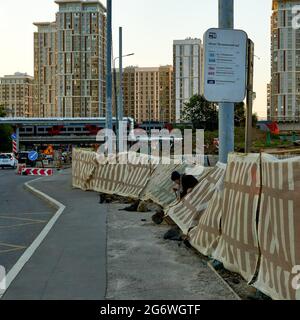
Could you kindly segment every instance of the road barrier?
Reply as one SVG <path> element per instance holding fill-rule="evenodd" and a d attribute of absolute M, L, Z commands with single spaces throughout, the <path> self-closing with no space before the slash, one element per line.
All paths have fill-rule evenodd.
<path fill-rule="evenodd" d="M 30 168 L 24 168 L 22 171 L 22 175 L 39 176 L 52 176 L 53 174 L 53 169 L 48 169 Z"/>
<path fill-rule="evenodd" d="M 225 171 L 226 165 L 218 163 L 216 167 L 210 171 L 205 171 L 203 175 L 200 177 L 198 185 L 192 190 L 192 192 L 185 196 L 182 201 L 174 205 L 169 207 L 166 213 L 167 217 L 168 216 L 178 225 L 185 235 L 187 235 L 191 228 L 195 227 L 198 224 L 200 217 L 208 206 L 209 203 L 216 189 L 222 182 Z"/>
<path fill-rule="evenodd" d="M 227 166 L 220 164 L 208 171 L 204 170 L 198 179 L 200 183 L 181 202 L 176 201 L 172 189 L 171 172 L 175 170 L 183 173 L 187 169 L 187 164 L 180 165 L 144 164 L 138 163 L 120 164 L 119 160 L 128 155 L 120 155 L 114 165 L 105 158 L 97 159 L 95 153 L 78 150 L 73 151 L 73 187 L 153 201 L 165 208 L 166 215 L 175 222 L 188 237 L 192 246 L 201 253 L 222 262 L 226 269 L 240 274 L 244 279 L 269 296 L 274 299 L 300 299 L 300 291 L 293 288 L 299 284 L 300 258 L 300 157 L 283 160 L 264 154 L 231 154 Z M 197 169 L 203 170 L 200 165 Z"/>
<path fill-rule="evenodd" d="M 225 268 L 229 270 L 240 274 L 249 282 L 252 280 L 256 272 L 259 259 L 259 254 L 257 228 L 256 222 L 260 195 L 261 176 L 260 175 L 260 154 L 251 154 L 247 155 L 241 154 L 231 154 L 229 156 L 224 183 L 224 189 L 222 199 L 222 233 L 216 250 L 212 256 L 223 263 Z"/>
<path fill-rule="evenodd" d="M 220 239 L 221 235 L 221 224 L 223 201 L 222 197 L 223 193 L 223 184 L 221 183 L 219 187 L 215 191 L 214 195 L 209 203 L 208 207 L 205 211 L 201 216 L 199 220 L 198 226 L 194 227 L 189 234 L 189 240 L 191 245 L 198 251 L 204 255 L 211 256 L 216 249 Z"/>
<path fill-rule="evenodd" d="M 267 154 L 262 154 L 262 191 L 259 220 L 258 225 L 258 233 L 261 256 L 260 266 L 257 279 L 254 286 L 274 299 L 300 299 L 300 291 L 293 287 L 293 281 L 300 271 L 300 168 L 300 157 L 284 160 L 279 160 Z M 292 268 L 296 268 L 294 274 Z M 299 284 L 299 279 L 295 284 Z"/>
<path fill-rule="evenodd" d="M 21 175 L 24 168 L 25 169 L 26 168 L 26 164 L 18 164 L 17 166 L 16 173 L 19 175 Z"/>
<path fill-rule="evenodd" d="M 74 149 L 73 151 L 72 160 L 72 183 L 73 187 L 82 189 L 83 190 L 91 190 L 89 184 L 89 182 L 96 168 L 96 154 L 92 152 L 78 149 Z"/>

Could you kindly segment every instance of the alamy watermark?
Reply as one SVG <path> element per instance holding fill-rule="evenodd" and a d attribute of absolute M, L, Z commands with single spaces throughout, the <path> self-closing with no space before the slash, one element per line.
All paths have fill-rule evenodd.
<path fill-rule="evenodd" d="M 172 164 L 181 164 L 183 163 L 197 165 L 204 165 L 204 130 L 200 130 L 184 129 L 185 130 L 174 129 L 170 131 L 166 129 L 152 129 L 150 133 L 142 129 L 135 129 L 128 132 L 127 127 L 124 123 L 120 122 L 117 134 L 112 130 L 103 129 L 98 132 L 96 139 L 100 146 L 97 151 L 97 159 L 99 163 L 107 162 L 112 163 L 119 163 L 123 164 L 132 163 L 136 164 L 139 163 L 146 164 L 151 163 Z"/>
<path fill-rule="evenodd" d="M 292 21 L 292 28 L 295 29 L 300 29 L 300 5 L 294 5 L 292 8 L 292 16 L 293 14 Z"/>

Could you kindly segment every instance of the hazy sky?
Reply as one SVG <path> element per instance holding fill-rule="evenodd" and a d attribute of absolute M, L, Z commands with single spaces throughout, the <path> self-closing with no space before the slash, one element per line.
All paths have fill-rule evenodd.
<path fill-rule="evenodd" d="M 202 39 L 205 31 L 209 28 L 218 26 L 218 0 L 113 0 L 114 52 L 118 53 L 118 26 L 124 26 L 124 53 L 134 52 L 135 56 L 126 58 L 125 65 L 154 66 L 169 64 L 173 64 L 172 51 L 172 44 L 174 39 L 183 39 L 187 37 L 197 37 Z M 7 74 L 12 74 L 17 71 L 33 74 L 33 33 L 35 28 L 31 23 L 39 21 L 54 21 L 57 7 L 53 0 L 23 0 L 5 1 L 1 0 L 0 5 L 0 76 Z M 255 58 L 255 90 L 257 94 L 254 109 L 263 118 L 266 114 L 266 85 L 270 78 L 270 30 L 271 0 L 235 0 L 235 28 L 245 30 L 255 44 L 255 54 L 261 59 Z M 106 0 L 102 2 L 106 6 Z"/>

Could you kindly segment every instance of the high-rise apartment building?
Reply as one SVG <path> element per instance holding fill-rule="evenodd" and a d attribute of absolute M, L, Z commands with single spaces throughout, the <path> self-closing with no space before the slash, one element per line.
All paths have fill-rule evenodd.
<path fill-rule="evenodd" d="M 33 113 L 33 77 L 26 74 L 20 73 L 16 73 L 13 75 L 7 75 L 1 78 L 0 79 L 0 106 L 3 107 L 7 117 L 32 117 Z"/>
<path fill-rule="evenodd" d="M 106 41 L 106 8 L 97 0 L 94 1 L 90 0 L 85 1 L 81 0 L 57 0 L 56 2 L 59 6 L 59 10 L 56 16 L 57 40 L 57 95 L 58 111 L 61 116 L 66 117 L 92 117 L 105 116 L 105 109 Z"/>
<path fill-rule="evenodd" d="M 173 45 L 173 53 L 174 75 L 174 95 L 176 115 L 176 121 L 179 122 L 182 120 L 182 111 L 184 108 L 184 103 L 188 101 L 194 94 L 202 94 L 203 90 L 202 88 L 203 62 L 203 47 L 201 39 L 193 39 L 189 38 L 184 40 L 174 40 Z"/>
<path fill-rule="evenodd" d="M 295 15 L 293 11 L 294 6 L 300 5 L 300 0 L 273 0 L 273 13 L 271 19 L 271 103 L 269 119 L 275 121 L 299 121 L 300 101 L 300 29 L 293 28 L 293 19 Z"/>
<path fill-rule="evenodd" d="M 138 124 L 147 121 L 174 122 L 175 116 L 174 106 L 172 97 L 173 85 L 173 66 L 162 66 L 160 67 L 147 68 L 131 67 L 124 68 L 123 84 L 124 102 L 124 115 L 126 116 L 133 117 Z"/>
<path fill-rule="evenodd" d="M 267 85 L 267 119 L 270 120 L 271 120 L 271 85 L 269 82 Z"/>
<path fill-rule="evenodd" d="M 34 33 L 34 80 L 35 78 L 34 87 L 34 109 L 33 113 L 35 117 L 55 117 L 60 115 L 58 113 L 56 91 L 57 79 L 57 35 L 55 22 L 33 23 L 37 28 L 37 32 Z"/>

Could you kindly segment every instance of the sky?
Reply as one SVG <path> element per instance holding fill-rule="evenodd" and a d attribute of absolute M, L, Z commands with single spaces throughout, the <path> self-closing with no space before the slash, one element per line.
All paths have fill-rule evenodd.
<path fill-rule="evenodd" d="M 188 37 L 203 39 L 203 34 L 207 29 L 218 26 L 218 0 L 113 0 L 113 31 L 114 51 L 116 56 L 118 51 L 118 27 L 123 26 L 123 53 L 135 53 L 135 55 L 125 59 L 124 65 L 137 65 L 141 67 L 159 66 L 173 63 L 173 39 L 184 39 Z M 1 0 L 0 5 L 0 76 L 14 73 L 18 71 L 33 75 L 33 33 L 35 29 L 32 22 L 53 21 L 58 7 L 53 0 L 23 0 L 5 1 Z M 255 64 L 254 87 L 257 97 L 254 103 L 254 110 L 262 118 L 266 118 L 267 84 L 270 80 L 270 21 L 272 0 L 235 0 L 235 28 L 244 30 L 255 43 Z M 101 1 L 106 6 L 106 0 Z"/>

